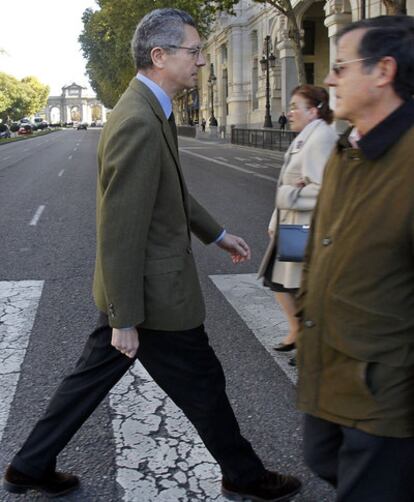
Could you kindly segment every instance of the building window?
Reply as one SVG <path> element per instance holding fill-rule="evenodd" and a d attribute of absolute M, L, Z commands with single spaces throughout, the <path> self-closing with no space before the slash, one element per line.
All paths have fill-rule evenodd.
<path fill-rule="evenodd" d="M 228 74 L 227 69 L 223 69 L 223 81 L 224 97 L 225 115 L 227 116 L 229 113 L 229 108 L 227 100 L 229 92 L 228 85 Z"/>
<path fill-rule="evenodd" d="M 315 55 L 315 46 L 316 26 L 315 21 L 307 20 L 303 20 L 304 40 L 304 45 L 301 52 L 305 55 Z"/>
<path fill-rule="evenodd" d="M 257 109 L 259 105 L 258 100 L 257 94 L 258 88 L 258 61 L 256 57 L 253 61 L 252 68 L 252 109 L 255 110 Z"/>
<path fill-rule="evenodd" d="M 315 78 L 314 71 L 314 63 L 305 63 L 304 66 L 305 66 L 305 70 L 306 82 L 308 84 L 314 85 Z"/>
<path fill-rule="evenodd" d="M 258 52 L 258 34 L 256 30 L 255 30 L 251 32 L 251 51 L 252 55 L 256 55 Z"/>
<path fill-rule="evenodd" d="M 228 56 L 227 51 L 227 47 L 226 45 L 222 45 L 221 48 L 221 59 L 223 64 L 226 64 L 227 62 Z"/>

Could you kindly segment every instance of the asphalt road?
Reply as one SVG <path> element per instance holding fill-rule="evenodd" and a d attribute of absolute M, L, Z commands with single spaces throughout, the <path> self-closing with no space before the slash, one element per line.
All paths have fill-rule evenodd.
<path fill-rule="evenodd" d="M 94 262 L 96 149 L 100 130 L 67 131 L 0 146 L 0 234 L 1 242 L 0 281 L 43 281 L 43 289 L 18 377 L 12 404 L 8 410 L 0 450 L 0 469 L 3 469 L 40 415 L 59 380 L 73 367 L 96 320 L 96 312 L 91 295 L 91 280 Z M 180 138 L 180 153 L 184 172 L 190 191 L 230 232 L 243 236 L 251 246 L 253 254 L 251 262 L 235 266 L 226 254 L 214 245 L 206 247 L 196 241 L 194 245 L 208 312 L 206 327 L 226 373 L 229 396 L 243 431 L 268 467 L 296 474 L 304 481 L 304 491 L 294 500 L 310 502 L 331 502 L 335 498 L 327 486 L 313 477 L 302 462 L 301 417 L 295 408 L 295 388 L 291 381 L 252 333 L 236 310 L 226 301 L 209 276 L 225 274 L 250 274 L 256 271 L 267 243 L 266 227 L 272 210 L 275 185 L 281 160 L 281 154 L 227 145 Z M 116 458 L 119 447 L 113 426 L 114 412 L 108 398 L 96 411 L 59 457 L 59 467 L 80 474 L 83 485 L 82 490 L 66 499 L 76 501 L 125 501 L 150 502 L 149 495 L 131 499 L 117 481 L 118 462 Z M 0 500 L 43 500 L 40 495 L 10 496 L 0 490 Z M 207 500 L 188 494 L 174 500 Z"/>

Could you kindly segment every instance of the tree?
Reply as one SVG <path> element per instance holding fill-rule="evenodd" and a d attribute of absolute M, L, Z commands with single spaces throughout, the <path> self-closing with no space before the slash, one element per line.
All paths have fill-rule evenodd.
<path fill-rule="evenodd" d="M 301 85 L 306 83 L 306 78 L 304 62 L 302 51 L 301 36 L 301 31 L 292 4 L 292 0 L 254 0 L 256 3 L 269 4 L 282 14 L 286 16 L 288 25 L 288 38 L 291 40 L 293 49 L 295 54 L 295 62 L 297 71 L 298 83 Z"/>
<path fill-rule="evenodd" d="M 46 106 L 48 97 L 50 92 L 49 86 L 42 84 L 36 77 L 32 76 L 27 76 L 20 81 L 25 87 L 29 100 L 28 102 L 26 115 L 33 115 Z"/>
<path fill-rule="evenodd" d="M 79 38 L 84 57 L 87 61 L 86 68 L 90 83 L 102 103 L 109 108 L 113 107 L 135 73 L 135 69 L 130 51 L 130 42 L 137 24 L 144 15 L 154 9 L 171 6 L 170 0 L 119 0 L 115 2 L 111 0 L 97 0 L 100 10 L 94 11 L 88 8 L 84 13 L 82 19 L 84 28 Z M 239 0 L 175 0 L 174 7 L 185 10 L 193 16 L 202 35 L 207 35 L 210 26 L 219 10 L 225 10 L 231 13 L 233 5 Z"/>
<path fill-rule="evenodd" d="M 17 120 L 27 115 L 32 115 L 37 112 L 46 105 L 49 92 L 49 87 L 40 83 L 36 77 L 26 77 L 20 81 L 14 77 L 5 73 L 0 73 L 0 117 L 4 121 Z"/>

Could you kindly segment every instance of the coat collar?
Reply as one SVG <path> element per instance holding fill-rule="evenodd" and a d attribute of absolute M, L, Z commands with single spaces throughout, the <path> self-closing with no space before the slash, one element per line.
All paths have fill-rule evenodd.
<path fill-rule="evenodd" d="M 370 160 L 375 160 L 380 157 L 396 143 L 414 124 L 414 99 L 405 102 L 365 135 L 358 141 L 358 146 L 361 150 L 366 158 Z M 352 127 L 343 134 L 338 142 L 338 149 L 350 148 L 349 137 Z"/>
<path fill-rule="evenodd" d="M 170 125 L 158 100 L 149 87 L 135 77 L 130 82 L 129 86 L 133 91 L 138 93 L 145 98 L 151 107 L 154 113 L 161 122 L 163 132 L 169 148 L 176 162 L 178 169 L 180 169 L 179 157 L 172 131 Z"/>

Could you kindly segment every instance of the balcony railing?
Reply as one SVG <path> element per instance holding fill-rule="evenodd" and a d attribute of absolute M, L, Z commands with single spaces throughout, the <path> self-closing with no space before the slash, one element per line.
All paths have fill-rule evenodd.
<path fill-rule="evenodd" d="M 231 130 L 231 143 L 235 144 L 280 151 L 286 151 L 288 147 L 297 134 L 292 131 L 284 131 L 276 129 L 246 129 L 234 127 Z"/>

